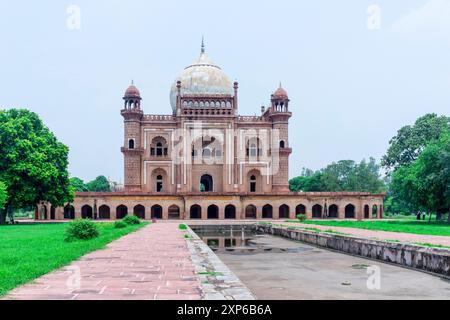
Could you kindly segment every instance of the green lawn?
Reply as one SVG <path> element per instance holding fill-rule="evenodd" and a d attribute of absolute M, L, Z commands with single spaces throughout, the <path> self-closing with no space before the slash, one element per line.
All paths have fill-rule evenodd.
<path fill-rule="evenodd" d="M 146 224 L 128 226 L 126 229 L 115 229 L 112 223 L 99 223 L 100 235 L 97 239 L 86 241 L 65 242 L 64 239 L 66 224 L 44 224 L 9 226 L 0 226 L 0 296 L 4 295 L 11 289 L 35 279 L 40 276 L 66 265 L 84 255 L 88 253 L 105 247 L 108 243 L 140 228 Z"/>
<path fill-rule="evenodd" d="M 433 221 L 429 223 L 428 221 L 421 221 L 406 219 L 408 220 L 398 220 L 354 221 L 336 221 L 314 220 L 302 222 L 306 224 L 329 226 L 359 228 L 359 229 L 376 230 L 405 233 L 428 235 L 450 236 L 450 225 L 445 222 L 439 222 Z M 289 222 L 299 222 L 294 220 L 293 220 Z"/>

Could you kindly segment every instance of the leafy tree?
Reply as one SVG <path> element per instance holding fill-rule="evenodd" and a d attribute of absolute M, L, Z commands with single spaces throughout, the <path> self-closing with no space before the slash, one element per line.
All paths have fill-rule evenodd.
<path fill-rule="evenodd" d="M 433 141 L 437 141 L 441 136 L 444 133 L 450 129 L 450 117 L 442 116 L 438 116 L 435 114 L 428 114 L 417 119 L 413 126 L 406 126 L 400 129 L 395 137 L 389 142 L 390 146 L 385 156 L 383 156 L 381 164 L 389 171 L 392 171 L 404 165 L 410 164 L 417 159 L 427 144 Z"/>
<path fill-rule="evenodd" d="M 290 190 L 294 192 L 317 192 L 322 191 L 321 174 L 319 171 L 315 172 L 307 168 L 303 168 L 300 176 L 294 178 L 289 181 Z"/>
<path fill-rule="evenodd" d="M 0 182 L 0 210 L 3 210 L 5 207 L 6 202 L 8 197 L 6 185 L 1 181 Z"/>
<path fill-rule="evenodd" d="M 91 192 L 111 192 L 111 186 L 108 180 L 105 176 L 100 176 L 95 179 L 96 180 L 91 181 L 86 184 L 87 189 Z"/>
<path fill-rule="evenodd" d="M 372 157 L 368 163 L 364 160 L 358 164 L 351 160 L 345 160 L 330 164 L 325 168 L 319 171 L 315 172 L 304 168 L 301 176 L 294 178 L 290 180 L 290 190 L 296 192 L 300 191 L 307 192 L 323 192 L 328 191 L 332 192 L 347 191 L 356 191 L 376 193 L 385 191 L 385 185 L 380 176 L 380 167 L 375 161 Z"/>
<path fill-rule="evenodd" d="M 70 185 L 67 169 L 68 163 L 68 147 L 58 141 L 54 135 L 42 122 L 37 114 L 23 109 L 0 110 L 0 113 L 0 168 L 0 178 L 6 185 L 9 196 L 5 206 L 18 208 L 36 205 L 40 201 L 48 201 L 57 206 L 73 201 L 73 190 Z M 0 212 L 0 225 L 5 223 L 5 214 Z"/>
<path fill-rule="evenodd" d="M 86 185 L 82 179 L 76 177 L 72 177 L 71 179 L 70 177 L 70 183 L 75 192 L 87 192 L 89 191 Z"/>
<path fill-rule="evenodd" d="M 410 164 L 398 168 L 393 174 L 391 187 L 394 193 L 401 200 L 409 203 L 419 209 L 425 209 L 430 212 L 436 212 L 438 220 L 446 212 L 450 212 L 450 131 L 446 132 L 439 140 L 431 143 L 425 148 L 417 160 Z"/>

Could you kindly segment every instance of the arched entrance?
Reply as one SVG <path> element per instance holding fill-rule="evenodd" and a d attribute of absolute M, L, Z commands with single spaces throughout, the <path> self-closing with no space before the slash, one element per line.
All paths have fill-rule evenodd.
<path fill-rule="evenodd" d="M 141 205 L 136 205 L 138 206 L 135 206 L 133 211 L 134 215 L 140 219 L 145 219 L 145 207 Z"/>
<path fill-rule="evenodd" d="M 245 216 L 246 219 L 256 219 L 257 217 L 257 209 L 254 205 L 250 205 L 246 207 Z"/>
<path fill-rule="evenodd" d="M 236 209 L 234 205 L 227 205 L 225 208 L 225 219 L 236 219 Z"/>
<path fill-rule="evenodd" d="M 75 219 L 75 210 L 73 206 L 71 205 L 66 205 L 64 208 L 64 219 L 72 220 Z"/>
<path fill-rule="evenodd" d="M 81 215 L 82 219 L 92 219 L 93 217 L 93 210 L 91 206 L 87 205 L 86 205 L 82 207 L 81 211 Z"/>
<path fill-rule="evenodd" d="M 203 175 L 200 180 L 200 191 L 203 192 L 213 192 L 214 190 L 214 188 L 213 179 L 211 175 L 205 174 L 207 175 Z"/>
<path fill-rule="evenodd" d="M 47 207 L 46 205 L 42 205 L 40 211 L 41 215 L 41 219 L 43 220 L 47 220 Z"/>
<path fill-rule="evenodd" d="M 169 207 L 168 212 L 168 219 L 171 220 L 179 220 L 180 218 L 180 208 L 178 206 L 174 205 L 173 205 Z"/>
<path fill-rule="evenodd" d="M 370 210 L 369 205 L 365 205 L 364 208 L 364 217 L 365 219 L 369 219 L 370 217 Z"/>
<path fill-rule="evenodd" d="M 116 208 L 116 217 L 117 219 L 121 219 L 126 218 L 124 217 L 128 215 L 128 208 L 126 206 L 122 205 L 121 205 Z"/>
<path fill-rule="evenodd" d="M 351 204 L 348 204 L 345 208 L 345 218 L 354 219 L 355 217 L 355 206 Z"/>
<path fill-rule="evenodd" d="M 306 207 L 303 205 L 301 204 L 297 206 L 296 209 L 296 216 L 299 215 L 306 215 Z"/>
<path fill-rule="evenodd" d="M 338 206 L 334 204 L 329 206 L 328 217 L 331 218 L 336 218 L 337 220 L 338 216 Z"/>
<path fill-rule="evenodd" d="M 207 210 L 207 215 L 208 219 L 219 219 L 219 208 L 215 205 L 210 205 Z"/>
<path fill-rule="evenodd" d="M 99 219 L 105 220 L 109 220 L 110 218 L 110 207 L 106 205 L 103 205 L 99 207 Z"/>
<path fill-rule="evenodd" d="M 163 219 L 163 208 L 159 205 L 153 205 L 151 209 L 151 218 L 154 219 Z"/>
<path fill-rule="evenodd" d="M 289 215 L 290 211 L 289 206 L 288 206 L 285 204 L 279 207 L 279 218 L 282 219 L 289 219 Z"/>
<path fill-rule="evenodd" d="M 51 220 L 55 220 L 56 218 L 56 211 L 54 206 L 52 204 L 50 212 L 50 218 Z"/>
<path fill-rule="evenodd" d="M 377 205 L 373 205 L 372 212 L 372 217 L 373 219 L 377 219 L 378 217 L 378 207 Z"/>
<path fill-rule="evenodd" d="M 323 214 L 323 209 L 321 205 L 317 204 L 313 206 L 312 211 L 312 217 L 316 219 L 321 219 L 323 217 L 322 212 Z"/>
<path fill-rule="evenodd" d="M 268 204 L 263 207 L 262 216 L 263 219 L 273 219 L 273 207 L 270 205 Z"/>
<path fill-rule="evenodd" d="M 197 205 L 192 205 L 190 209 L 190 219 L 201 219 L 202 217 L 202 210 L 201 206 Z"/>

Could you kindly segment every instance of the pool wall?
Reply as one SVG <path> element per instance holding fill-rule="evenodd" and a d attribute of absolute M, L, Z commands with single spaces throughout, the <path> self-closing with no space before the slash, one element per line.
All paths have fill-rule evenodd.
<path fill-rule="evenodd" d="M 294 229 L 286 227 L 258 224 L 253 225 L 254 231 L 265 233 L 290 239 L 341 252 L 371 259 L 378 260 L 424 271 L 450 278 L 450 250 L 417 246 L 401 243 L 395 243 L 373 240 L 345 235 L 326 233 L 321 233 L 300 229 Z"/>

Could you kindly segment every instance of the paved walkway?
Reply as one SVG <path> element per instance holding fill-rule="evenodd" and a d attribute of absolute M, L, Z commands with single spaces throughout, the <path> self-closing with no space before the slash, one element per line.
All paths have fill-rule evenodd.
<path fill-rule="evenodd" d="M 48 300 L 194 300 L 202 299 L 201 286 L 198 277 L 195 272 L 183 233 L 178 228 L 178 224 L 157 224 L 150 225 L 109 244 L 105 250 L 96 251 L 85 256 L 66 267 L 48 274 L 31 283 L 13 290 L 5 299 Z"/>
<path fill-rule="evenodd" d="M 375 239 L 382 240 L 391 240 L 414 244 L 415 243 L 422 243 L 438 245 L 445 246 L 450 246 L 450 237 L 446 236 L 420 235 L 421 234 L 401 233 L 397 232 L 379 231 L 371 230 L 354 228 L 344 227 L 326 226 L 309 224 L 293 223 L 289 223 L 277 222 L 281 224 L 288 226 L 293 226 L 309 228 L 316 228 L 322 230 L 331 230 L 356 236 L 358 237 Z"/>

